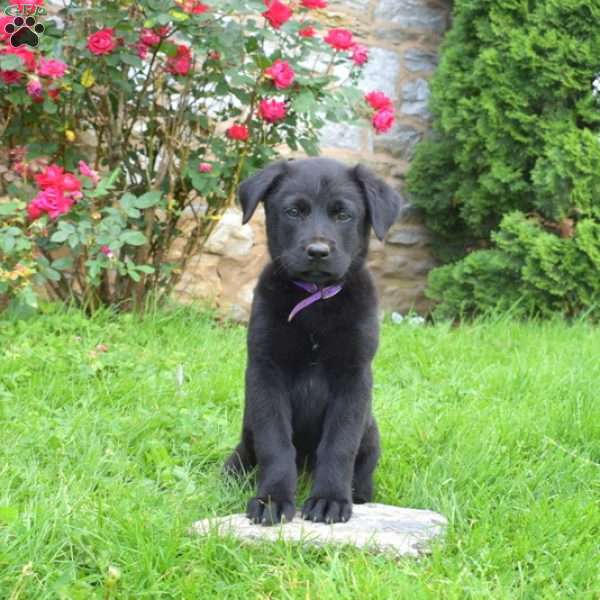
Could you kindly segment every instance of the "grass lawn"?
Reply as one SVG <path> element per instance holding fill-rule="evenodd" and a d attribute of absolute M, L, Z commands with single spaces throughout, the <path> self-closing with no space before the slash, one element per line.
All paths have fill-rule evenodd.
<path fill-rule="evenodd" d="M 146 317 L 101 315 L 89 321 L 78 313 L 48 306 L 44 315 L 23 321 L 0 321 L 0 599 L 158 598 L 227 599 L 281 598 L 346 600 L 442 598 L 600 598 L 600 329 L 585 324 L 541 323 L 518 324 L 502 317 L 456 328 L 385 324 L 375 368 L 375 411 L 382 433 L 383 455 L 377 473 L 376 501 L 439 511 L 449 518 L 448 538 L 428 558 L 396 560 L 347 548 L 308 549 L 287 544 L 247 546 L 230 539 L 189 537 L 185 531 L 192 521 L 206 516 L 242 511 L 252 490 L 223 482 L 218 469 L 237 439 L 241 420 L 246 330 L 241 326 L 220 327 L 207 314 L 185 309 L 152 314 Z"/>

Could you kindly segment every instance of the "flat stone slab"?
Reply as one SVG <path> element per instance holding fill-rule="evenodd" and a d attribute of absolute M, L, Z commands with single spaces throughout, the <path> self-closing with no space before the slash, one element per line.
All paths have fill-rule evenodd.
<path fill-rule="evenodd" d="M 232 535 L 238 539 L 256 542 L 281 540 L 298 542 L 316 545 L 331 544 L 350 544 L 357 547 L 382 552 L 390 552 L 402 556 L 419 556 L 428 552 L 430 543 L 433 539 L 443 534 L 447 525 L 447 520 L 440 514 L 426 510 L 410 509 L 375 503 L 353 505 L 353 515 L 347 523 L 325 524 L 301 520 L 299 511 L 292 522 L 274 526 L 264 526 L 251 523 L 245 514 L 236 514 L 223 517 L 208 518 L 195 522 L 190 529 L 191 533 L 202 535 L 213 533 L 220 535 Z"/>

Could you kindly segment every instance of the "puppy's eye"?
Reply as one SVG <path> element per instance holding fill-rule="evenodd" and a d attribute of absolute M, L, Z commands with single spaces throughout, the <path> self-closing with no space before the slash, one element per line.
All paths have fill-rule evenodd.
<path fill-rule="evenodd" d="M 293 206 L 285 209 L 285 211 L 284 211 L 286 215 L 292 218 L 297 218 L 301 216 L 301 212 L 300 211 L 297 207 Z"/>
<path fill-rule="evenodd" d="M 342 210 L 343 211 L 338 211 L 335 215 L 335 219 L 338 221 L 345 222 L 350 221 L 352 218 L 352 214 L 346 211 Z"/>

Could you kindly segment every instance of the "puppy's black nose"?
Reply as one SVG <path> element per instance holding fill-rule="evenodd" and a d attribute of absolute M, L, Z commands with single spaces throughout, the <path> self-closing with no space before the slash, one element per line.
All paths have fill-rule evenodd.
<path fill-rule="evenodd" d="M 328 244 L 324 242 L 315 242 L 308 245 L 306 250 L 308 254 L 311 259 L 324 259 L 328 257 L 330 253 L 330 248 Z"/>

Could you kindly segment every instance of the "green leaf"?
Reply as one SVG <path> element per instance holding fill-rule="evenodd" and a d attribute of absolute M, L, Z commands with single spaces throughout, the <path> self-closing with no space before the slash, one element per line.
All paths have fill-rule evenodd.
<path fill-rule="evenodd" d="M 304 91 L 297 96 L 293 101 L 293 107 L 295 111 L 300 112 L 309 112 L 315 105 L 315 99 L 313 94 L 309 91 Z"/>
<path fill-rule="evenodd" d="M 23 60 L 19 56 L 12 54 L 5 55 L 0 55 L 0 70 L 18 70 L 23 67 Z"/>
<path fill-rule="evenodd" d="M 48 99 L 46 99 L 43 104 L 43 108 L 46 113 L 50 114 L 54 114 L 58 111 L 56 104 L 52 101 Z"/>
<path fill-rule="evenodd" d="M 15 246 L 15 237 L 9 236 L 4 236 L 0 237 L 0 249 L 6 254 L 10 254 Z"/>
<path fill-rule="evenodd" d="M 161 197 L 161 193 L 157 191 L 152 191 L 144 194 L 138 198 L 133 201 L 134 206 L 139 209 L 145 209 L 154 206 L 160 202 Z"/>
<path fill-rule="evenodd" d="M 138 265 L 135 270 L 145 273 L 149 274 L 154 273 L 155 270 L 152 266 L 148 265 Z"/>
<path fill-rule="evenodd" d="M 44 276 L 46 276 L 48 280 L 54 281 L 58 281 L 62 278 L 59 272 L 51 268 L 45 268 L 43 272 Z"/>
<path fill-rule="evenodd" d="M 142 232 L 133 230 L 129 230 L 122 233 L 120 237 L 120 241 L 124 244 L 138 246 L 142 245 L 146 243 L 146 237 Z"/>
<path fill-rule="evenodd" d="M 60 229 L 53 234 L 52 235 L 50 239 L 51 242 L 61 243 L 66 241 L 69 236 L 72 232 L 68 230 L 65 228 L 61 229 Z"/>
<path fill-rule="evenodd" d="M 55 260 L 51 263 L 52 268 L 59 270 L 65 270 L 71 268 L 73 265 L 73 258 L 70 256 L 66 256 Z"/>
<path fill-rule="evenodd" d="M 19 204 L 15 202 L 11 202 L 7 203 L 1 203 L 0 206 L 0 215 L 5 216 L 14 214 Z"/>
<path fill-rule="evenodd" d="M 310 156 L 318 156 L 320 152 L 319 147 L 316 141 L 312 140 L 304 139 L 299 139 L 298 141 L 306 153 Z"/>
<path fill-rule="evenodd" d="M 131 54 L 125 53 L 121 53 L 121 59 L 123 63 L 130 65 L 137 68 L 141 67 L 143 63 L 142 62 L 137 56 Z"/>
<path fill-rule="evenodd" d="M 102 179 L 99 183 L 95 190 L 87 192 L 87 195 L 92 198 L 101 197 L 107 194 L 109 190 L 111 190 L 120 173 L 120 167 L 116 167 L 113 171 L 108 177 Z"/>

